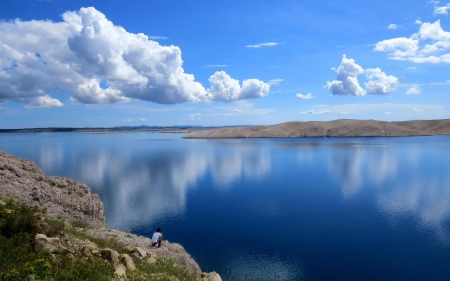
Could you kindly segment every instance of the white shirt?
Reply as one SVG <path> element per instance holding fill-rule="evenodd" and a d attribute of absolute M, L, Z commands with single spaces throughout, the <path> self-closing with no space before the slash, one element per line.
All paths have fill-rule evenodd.
<path fill-rule="evenodd" d="M 162 234 L 158 232 L 155 232 L 152 237 L 152 243 L 157 243 L 159 238 L 162 237 Z"/>

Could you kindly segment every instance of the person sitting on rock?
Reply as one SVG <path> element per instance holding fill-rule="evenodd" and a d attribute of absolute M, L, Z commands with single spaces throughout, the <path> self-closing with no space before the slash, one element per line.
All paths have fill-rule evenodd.
<path fill-rule="evenodd" d="M 161 243 L 163 238 L 162 233 L 162 231 L 159 227 L 156 232 L 153 235 L 151 240 L 152 244 L 153 247 L 157 245 L 159 245 L 156 247 L 161 247 Z"/>

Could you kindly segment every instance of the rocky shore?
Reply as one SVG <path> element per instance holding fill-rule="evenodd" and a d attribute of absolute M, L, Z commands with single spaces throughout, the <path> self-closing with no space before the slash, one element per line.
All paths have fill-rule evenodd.
<path fill-rule="evenodd" d="M 0 198 L 14 198 L 15 201 L 47 210 L 46 216 L 53 219 L 63 219 L 69 224 L 76 224 L 83 221 L 90 226 L 84 230 L 88 236 L 104 239 L 113 239 L 119 243 L 127 245 L 128 253 L 114 253 L 127 265 L 127 254 L 134 254 L 140 258 L 146 258 L 150 264 L 161 258 L 169 258 L 179 267 L 203 281 L 222 281 L 218 273 L 203 273 L 198 265 L 180 244 L 163 241 L 161 248 L 151 247 L 151 243 L 149 238 L 121 231 L 108 228 L 105 223 L 105 216 L 103 204 L 98 195 L 91 193 L 90 188 L 85 184 L 65 178 L 45 175 L 32 161 L 21 159 L 0 151 Z M 82 244 L 84 249 L 89 248 L 96 254 L 106 256 L 111 260 L 111 254 L 105 253 L 105 249 L 99 249 L 88 241 L 80 241 L 66 234 L 58 239 L 57 246 L 62 247 L 70 252 L 76 252 L 75 248 Z M 52 239 L 43 234 L 37 234 L 42 236 L 36 237 L 36 242 L 41 241 L 44 245 Z"/>

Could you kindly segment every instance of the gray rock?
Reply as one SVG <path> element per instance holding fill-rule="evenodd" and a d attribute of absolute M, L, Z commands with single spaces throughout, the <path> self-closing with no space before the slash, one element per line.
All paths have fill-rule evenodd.
<path fill-rule="evenodd" d="M 222 280 L 219 274 L 214 271 L 215 272 L 206 273 L 202 273 L 201 277 L 202 277 L 201 281 L 222 281 Z"/>
<path fill-rule="evenodd" d="M 157 259 L 153 257 L 150 257 L 147 261 L 148 264 L 156 264 L 157 263 Z"/>
<path fill-rule="evenodd" d="M 118 263 L 120 264 L 115 265 L 115 269 L 114 276 L 121 277 L 125 277 L 125 279 L 127 275 L 126 274 L 126 267 L 122 264 Z"/>
<path fill-rule="evenodd" d="M 114 250 L 107 248 L 103 249 L 102 249 L 101 253 L 102 257 L 106 259 L 112 263 L 115 267 L 118 263 L 119 265 L 119 253 Z"/>
<path fill-rule="evenodd" d="M 139 247 L 136 247 L 136 252 L 139 253 L 140 256 L 144 258 L 148 256 L 147 255 L 146 251 Z"/>
<path fill-rule="evenodd" d="M 38 252 L 44 252 L 48 251 L 52 253 L 70 253 L 70 251 L 66 248 L 61 245 L 61 243 L 60 239 L 56 237 L 52 238 L 48 237 L 44 234 L 36 234 L 35 239 L 35 250 Z"/>
<path fill-rule="evenodd" d="M 121 254 L 120 256 L 120 260 L 125 263 L 126 266 L 128 270 L 133 271 L 137 268 L 136 267 L 132 258 L 127 254 Z"/>

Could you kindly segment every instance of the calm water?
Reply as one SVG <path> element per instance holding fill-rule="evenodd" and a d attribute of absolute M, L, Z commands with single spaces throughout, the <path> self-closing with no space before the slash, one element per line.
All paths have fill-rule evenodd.
<path fill-rule="evenodd" d="M 129 229 L 136 234 L 150 236 L 156 227 L 161 227 L 168 241 L 181 243 L 205 271 L 217 271 L 226 280 L 450 280 L 450 136 L 398 138 L 296 139 L 226 140 L 183 140 L 180 135 L 145 133 L 113 134 L 53 133 L 29 134 L 0 134 L 0 149 L 17 156 L 34 160 L 46 174 L 64 176 L 85 182 L 101 197 L 105 204 L 108 226 L 124 230 Z"/>

